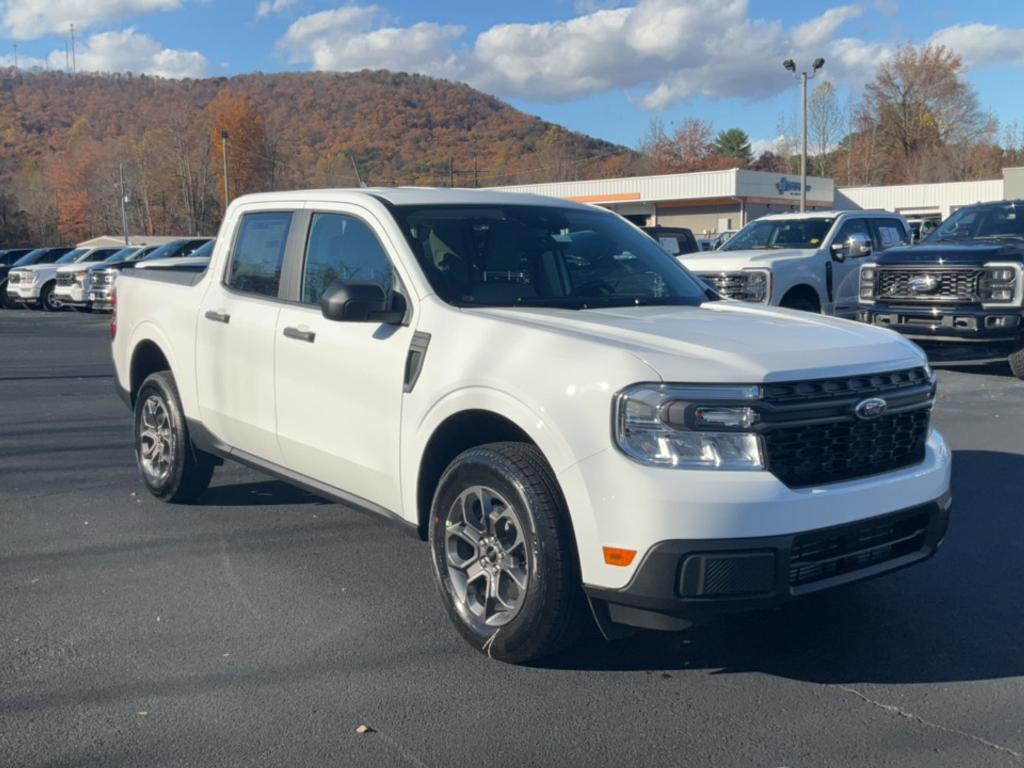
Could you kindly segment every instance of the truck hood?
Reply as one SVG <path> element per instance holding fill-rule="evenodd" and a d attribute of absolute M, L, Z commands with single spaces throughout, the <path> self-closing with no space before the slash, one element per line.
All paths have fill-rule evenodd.
<path fill-rule="evenodd" d="M 17 267 L 12 267 L 12 269 L 21 272 L 32 272 L 55 271 L 57 270 L 57 265 L 53 263 L 45 263 L 43 264 L 36 264 Z"/>
<path fill-rule="evenodd" d="M 789 249 L 767 250 L 751 250 L 697 252 L 676 257 L 691 271 L 700 273 L 738 270 L 750 267 L 757 267 L 769 269 L 777 262 L 809 258 L 818 252 L 811 249 Z"/>
<path fill-rule="evenodd" d="M 891 248 L 877 255 L 873 260 L 880 265 L 936 265 L 940 264 L 973 266 L 995 261 L 1024 262 L 1024 242 L 996 242 L 963 241 L 946 245 L 924 243 L 914 246 Z"/>
<path fill-rule="evenodd" d="M 893 331 L 794 310 L 771 308 L 730 301 L 716 301 L 693 307 L 631 307 L 572 311 L 542 308 L 464 309 L 465 313 L 485 316 L 505 322 L 628 351 L 648 365 L 665 381 L 696 383 L 756 383 L 850 375 L 920 366 L 927 361 L 920 349 Z"/>
<path fill-rule="evenodd" d="M 87 270 L 102 263 L 102 261 L 85 261 L 81 262 L 76 262 L 72 264 L 62 265 L 57 269 L 57 273 L 60 274 L 72 273 L 84 270 Z"/>

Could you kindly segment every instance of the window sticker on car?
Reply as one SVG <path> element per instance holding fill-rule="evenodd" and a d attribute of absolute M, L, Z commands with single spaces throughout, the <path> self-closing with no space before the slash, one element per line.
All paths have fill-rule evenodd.
<path fill-rule="evenodd" d="M 680 252 L 680 248 L 678 240 L 675 236 L 659 236 L 659 242 L 666 251 L 672 255 L 678 255 Z"/>
<path fill-rule="evenodd" d="M 882 243 L 886 247 L 900 243 L 902 239 L 902 236 L 900 232 L 896 227 L 886 226 L 879 226 L 879 233 Z"/>

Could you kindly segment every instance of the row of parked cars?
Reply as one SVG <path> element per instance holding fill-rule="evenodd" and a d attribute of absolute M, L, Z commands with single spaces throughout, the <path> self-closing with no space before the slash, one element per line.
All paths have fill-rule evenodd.
<path fill-rule="evenodd" d="M 208 262 L 213 242 L 211 238 L 183 238 L 159 245 L 142 245 L 87 247 L 47 247 L 31 249 L 11 249 L 0 251 L 0 303 L 6 308 L 28 307 L 49 311 L 71 308 L 81 311 L 110 310 L 112 287 L 119 272 L 126 269 L 147 269 L 156 268 L 186 270 L 203 269 Z"/>
<path fill-rule="evenodd" d="M 901 215 L 879 211 L 840 211 L 771 215 L 749 223 L 715 251 L 701 251 L 690 245 L 685 230 L 660 227 L 646 228 L 649 234 L 722 297 L 838 316 L 897 330 L 942 357 L 960 359 L 1005 357 L 1015 375 L 1024 379 L 1024 200 L 986 203 L 959 208 L 944 223 L 910 222 Z"/>

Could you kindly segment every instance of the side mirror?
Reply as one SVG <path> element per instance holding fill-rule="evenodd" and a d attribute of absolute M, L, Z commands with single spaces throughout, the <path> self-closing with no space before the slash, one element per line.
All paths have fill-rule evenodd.
<path fill-rule="evenodd" d="M 371 282 L 355 282 L 335 281 L 328 286 L 321 298 L 321 312 L 326 319 L 334 321 L 361 322 L 372 322 L 388 324 L 400 324 L 405 317 L 406 303 L 400 294 L 394 294 L 390 303 L 387 294 L 379 284 Z"/>
<path fill-rule="evenodd" d="M 849 258 L 860 258 L 870 255 L 872 251 L 872 245 L 870 239 L 862 234 L 852 234 L 844 243 L 832 243 L 832 254 L 835 261 L 842 262 Z"/>

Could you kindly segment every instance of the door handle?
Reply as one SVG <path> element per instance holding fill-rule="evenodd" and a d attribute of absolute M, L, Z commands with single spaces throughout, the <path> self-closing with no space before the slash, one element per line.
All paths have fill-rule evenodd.
<path fill-rule="evenodd" d="M 312 331 L 305 331 L 295 327 L 285 327 L 283 330 L 283 335 L 287 338 L 313 343 L 316 337 L 316 333 Z"/>
<path fill-rule="evenodd" d="M 226 324 L 230 323 L 230 316 L 231 315 L 210 310 L 205 312 L 205 318 L 209 320 Z"/>

